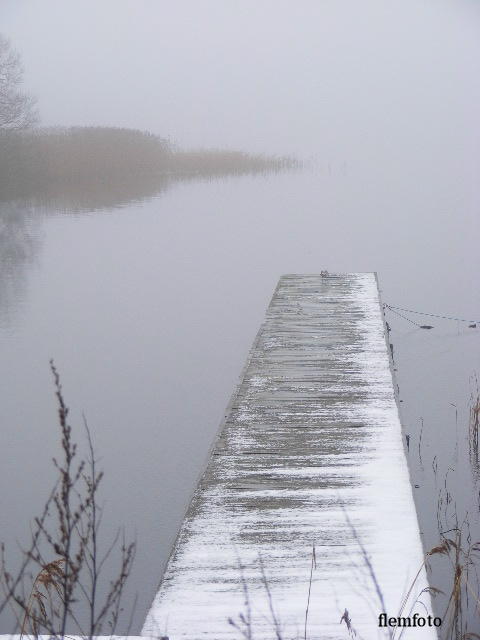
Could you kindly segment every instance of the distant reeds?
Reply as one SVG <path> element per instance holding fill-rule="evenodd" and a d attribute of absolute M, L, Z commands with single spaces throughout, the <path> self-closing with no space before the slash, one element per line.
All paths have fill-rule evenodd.
<path fill-rule="evenodd" d="M 259 173 L 263 174 L 302 167 L 300 162 L 290 156 L 269 156 L 265 154 L 254 154 L 238 151 L 232 151 L 217 149 L 200 149 L 191 151 L 178 150 L 172 152 L 168 159 L 169 170 L 178 174 L 184 173 L 204 177 L 213 177 L 217 176 L 255 174 Z"/>
<path fill-rule="evenodd" d="M 172 181 L 199 178 L 208 179 L 232 175 L 263 174 L 301 167 L 301 163 L 291 157 L 279 157 L 228 150 L 213 149 L 185 150 L 175 148 L 164 139 L 145 131 L 108 127 L 74 127 L 0 132 L 0 201 L 31 200 L 39 204 L 56 203 L 67 208 L 94 207 L 100 208 L 150 197 L 164 190 Z"/>

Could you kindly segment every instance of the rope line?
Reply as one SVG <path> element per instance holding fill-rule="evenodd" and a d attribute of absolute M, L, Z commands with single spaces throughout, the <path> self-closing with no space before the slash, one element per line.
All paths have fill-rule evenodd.
<path fill-rule="evenodd" d="M 385 307 L 390 309 L 390 311 L 396 315 L 413 324 L 418 327 L 421 327 L 421 325 L 403 315 L 389 307 L 389 305 L 384 305 Z"/>
<path fill-rule="evenodd" d="M 384 307 L 389 309 L 393 312 L 398 314 L 397 310 L 415 314 L 420 315 L 439 318 L 444 319 L 473 324 L 480 324 L 480 320 L 475 320 L 455 317 L 424 312 L 417 311 L 391 305 L 385 303 Z M 399 316 L 406 318 L 404 316 Z M 408 320 L 412 322 L 414 321 Z"/>

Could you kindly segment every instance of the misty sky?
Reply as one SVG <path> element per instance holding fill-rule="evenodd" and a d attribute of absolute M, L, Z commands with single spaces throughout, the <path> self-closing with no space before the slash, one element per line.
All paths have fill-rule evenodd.
<path fill-rule="evenodd" d="M 455 153 L 457 147 L 468 158 L 478 144 L 478 111 L 480 100 L 480 5 L 474 0 L 300 0 L 188 0 L 84 0 L 80 2 L 55 0 L 1 0 L 0 30 L 11 38 L 24 57 L 27 86 L 38 96 L 43 124 L 127 126 L 151 130 L 185 146 L 215 146 L 317 155 L 321 160 L 376 163 L 404 161 L 404 155 L 425 154 L 425 162 L 444 152 Z"/>

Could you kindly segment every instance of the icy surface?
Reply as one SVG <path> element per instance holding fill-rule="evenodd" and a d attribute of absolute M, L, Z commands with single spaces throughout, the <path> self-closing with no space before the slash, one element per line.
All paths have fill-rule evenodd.
<path fill-rule="evenodd" d="M 378 628 L 378 615 L 385 610 L 390 617 L 399 615 L 401 601 L 423 561 L 421 543 L 406 463 L 375 274 L 282 276 L 247 362 L 241 382 L 227 410 L 207 468 L 195 492 L 159 590 L 143 627 L 144 635 L 167 635 L 171 638 L 216 639 L 241 637 L 228 618 L 244 628 L 250 614 L 254 638 L 276 637 L 269 595 L 283 638 L 304 637 L 305 611 L 307 603 L 313 543 L 316 549 L 307 626 L 307 637 L 325 640 L 348 638 L 347 628 L 339 621 L 346 608 L 359 638 L 369 640 L 384 637 Z M 425 615 L 432 610 L 428 593 L 421 594 L 422 605 L 414 599 L 428 585 L 423 570 L 403 615 Z M 437 638 L 434 628 L 404 629 L 403 640 Z M 375 581 L 379 586 L 385 604 L 381 603 Z"/>

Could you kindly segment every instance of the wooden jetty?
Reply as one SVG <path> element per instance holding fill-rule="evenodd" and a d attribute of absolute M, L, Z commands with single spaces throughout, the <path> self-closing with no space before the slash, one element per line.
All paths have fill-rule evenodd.
<path fill-rule="evenodd" d="M 141 633 L 190 640 L 242 638 L 293 638 L 344 639 L 350 637 L 344 621 L 340 622 L 345 610 L 359 636 L 366 640 L 388 637 L 377 625 L 380 612 L 398 617 L 401 601 L 424 560 L 404 449 L 376 277 L 372 272 L 347 274 L 287 275 L 280 279 L 216 439 L 207 466 L 192 499 L 162 581 Z M 424 606 L 413 601 L 427 584 L 423 570 L 402 616 L 432 612 L 428 593 L 421 595 Z M 436 629 L 427 627 L 406 629 L 402 639 L 436 639 Z"/>

